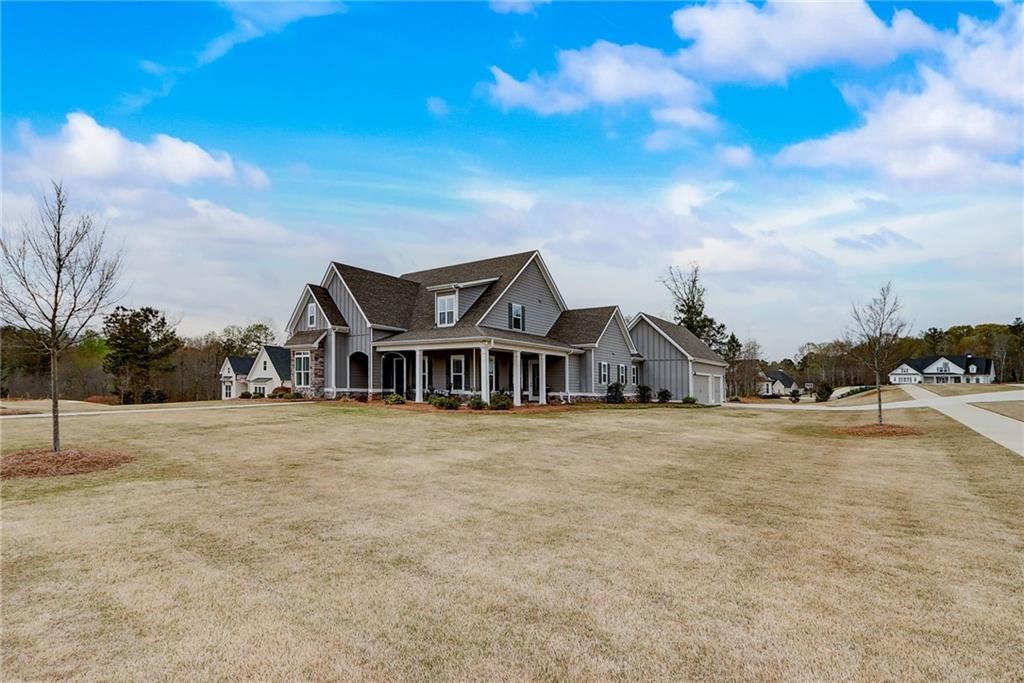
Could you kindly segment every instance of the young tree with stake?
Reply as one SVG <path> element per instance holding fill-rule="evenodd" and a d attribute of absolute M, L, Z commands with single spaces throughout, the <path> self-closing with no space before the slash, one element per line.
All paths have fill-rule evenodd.
<path fill-rule="evenodd" d="M 878 295 L 863 307 L 853 304 L 851 314 L 852 322 L 847 334 L 847 340 L 851 347 L 850 354 L 874 374 L 876 388 L 878 425 L 883 424 L 881 389 L 881 380 L 892 368 L 893 364 L 899 360 L 900 352 L 899 340 L 904 336 L 909 326 L 900 316 L 901 306 L 898 296 L 894 293 L 891 282 L 881 288 Z"/>
<path fill-rule="evenodd" d="M 52 182 L 52 197 L 42 196 L 37 225 L 17 230 L 5 229 L 0 241 L 4 273 L 0 283 L 0 315 L 4 322 L 19 328 L 35 349 L 49 359 L 52 421 L 52 447 L 55 453 L 60 451 L 58 364 L 61 353 L 73 345 L 96 317 L 115 300 L 115 290 L 121 270 L 121 251 L 108 252 L 105 248 L 105 230 L 97 226 L 91 214 L 71 215 L 67 194 L 60 182 Z"/>

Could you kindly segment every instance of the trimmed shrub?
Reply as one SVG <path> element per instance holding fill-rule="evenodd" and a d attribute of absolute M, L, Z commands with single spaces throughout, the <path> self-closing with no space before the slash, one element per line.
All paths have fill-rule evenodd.
<path fill-rule="evenodd" d="M 439 396 L 433 404 L 435 408 L 447 410 L 457 410 L 461 404 L 461 399 L 456 396 L 447 396 L 449 397 Z"/>
<path fill-rule="evenodd" d="M 639 403 L 650 403 L 652 398 L 652 394 L 653 392 L 651 387 L 646 385 L 639 385 L 638 388 L 638 393 L 637 398 Z"/>
<path fill-rule="evenodd" d="M 400 405 L 405 404 L 406 400 L 403 396 L 396 393 L 390 393 L 384 396 L 383 401 L 387 405 Z"/>
<path fill-rule="evenodd" d="M 731 396 L 726 400 L 731 403 L 737 403 L 741 401 L 740 397 L 733 395 L 735 396 Z"/>
<path fill-rule="evenodd" d="M 286 394 L 291 393 L 291 389 L 287 387 L 280 386 L 274 388 L 271 392 L 271 396 L 279 394 Z"/>
<path fill-rule="evenodd" d="M 670 401 L 672 397 L 672 391 L 663 388 L 658 390 L 657 395 L 657 399 L 658 403 L 666 403 Z"/>
<path fill-rule="evenodd" d="M 825 402 L 829 400 L 833 391 L 833 388 L 829 383 L 823 382 L 816 387 L 815 396 L 816 402 Z"/>
<path fill-rule="evenodd" d="M 681 399 L 681 403 L 688 405 L 694 405 L 697 403 L 697 399 L 693 396 L 687 396 Z"/>
<path fill-rule="evenodd" d="M 265 398 L 265 394 L 255 393 L 253 393 L 251 397 L 253 399 L 263 399 Z"/>
<path fill-rule="evenodd" d="M 623 391 L 623 385 L 617 381 L 608 385 L 606 395 L 606 402 L 610 404 L 621 404 L 625 402 Z"/>
<path fill-rule="evenodd" d="M 489 406 L 491 410 L 510 410 L 513 406 L 513 400 L 512 396 L 506 393 L 500 393 L 492 396 Z"/>
<path fill-rule="evenodd" d="M 251 392 L 245 391 L 244 391 L 239 394 L 238 398 L 243 399 L 248 399 L 252 398 L 252 396 Z"/>
<path fill-rule="evenodd" d="M 477 396 L 474 396 L 469 399 L 466 406 L 472 410 L 482 410 L 486 409 L 487 405 L 482 398 Z"/>

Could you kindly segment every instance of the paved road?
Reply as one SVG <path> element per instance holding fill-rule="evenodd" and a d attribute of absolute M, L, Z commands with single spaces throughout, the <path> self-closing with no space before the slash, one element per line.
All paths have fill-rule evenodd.
<path fill-rule="evenodd" d="M 970 405 L 970 403 L 987 402 L 1001 400 L 1024 400 L 1024 391 L 993 392 L 984 394 L 941 397 L 926 389 L 912 385 L 902 386 L 915 400 L 948 416 L 971 429 L 1020 455 L 1024 455 L 1024 423 L 1009 417 Z"/>
<path fill-rule="evenodd" d="M 116 408 L 108 410 L 74 411 L 60 411 L 60 417 L 93 417 L 109 415 L 139 414 L 143 415 L 151 413 L 234 409 L 265 408 L 312 404 L 312 401 L 289 401 L 278 403 L 260 403 L 215 405 L 142 408 Z M 35 419 L 51 419 L 51 412 L 0 416 L 0 420 Z"/>
<path fill-rule="evenodd" d="M 883 410 L 911 408 L 932 408 L 956 420 L 960 423 L 1020 455 L 1024 455 L 1024 423 L 969 404 L 976 403 L 1024 400 L 1024 389 L 942 397 L 926 389 L 913 385 L 900 385 L 913 399 L 883 404 Z M 825 404 L 755 404 L 725 403 L 726 407 L 735 408 L 781 410 L 813 410 L 829 412 L 848 411 L 876 411 L 876 404 L 829 407 Z"/>

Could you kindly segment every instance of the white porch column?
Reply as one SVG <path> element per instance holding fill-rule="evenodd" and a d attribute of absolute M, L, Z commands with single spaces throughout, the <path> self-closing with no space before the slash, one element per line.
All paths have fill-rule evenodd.
<path fill-rule="evenodd" d="M 546 376 L 546 354 L 542 352 L 539 355 L 539 403 L 544 406 L 547 402 L 547 396 L 546 387 L 547 383 Z"/>
<path fill-rule="evenodd" d="M 485 346 L 481 346 L 480 351 L 481 362 L 480 377 L 481 397 L 484 402 L 489 404 L 490 395 L 489 376 L 489 349 Z"/>
<path fill-rule="evenodd" d="M 693 363 L 692 359 L 688 359 L 688 368 L 687 391 L 687 396 L 693 396 L 693 383 L 695 380 L 695 376 L 693 370 Z"/>
<path fill-rule="evenodd" d="M 517 350 L 513 352 L 513 405 L 517 407 L 521 406 L 522 382 L 522 375 L 521 352 Z"/>
<path fill-rule="evenodd" d="M 336 369 L 337 358 L 336 349 L 336 331 L 332 328 L 330 332 L 329 342 L 330 354 L 329 360 L 330 380 L 328 385 L 331 391 L 332 397 L 336 396 L 336 378 L 337 374 Z M 325 363 L 325 370 L 327 369 L 328 363 Z"/>
<path fill-rule="evenodd" d="M 415 403 L 423 403 L 423 351 L 420 349 L 415 349 L 415 371 Z"/>
<path fill-rule="evenodd" d="M 571 402 L 570 394 L 569 375 L 569 367 L 570 355 L 566 353 L 564 360 L 564 391 L 566 404 Z"/>

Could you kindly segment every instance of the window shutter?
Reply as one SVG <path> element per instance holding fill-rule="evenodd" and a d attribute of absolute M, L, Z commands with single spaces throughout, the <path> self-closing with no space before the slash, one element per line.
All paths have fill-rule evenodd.
<path fill-rule="evenodd" d="M 513 319 L 512 304 L 511 302 L 507 304 L 508 322 L 508 328 L 512 330 L 513 324 Z"/>
<path fill-rule="evenodd" d="M 524 304 L 521 308 L 521 331 L 525 332 L 527 330 L 526 319 L 526 308 Z"/>
<path fill-rule="evenodd" d="M 450 355 L 446 356 L 445 375 L 445 385 L 447 390 L 450 390 L 452 388 L 451 383 L 451 374 L 452 360 Z"/>

